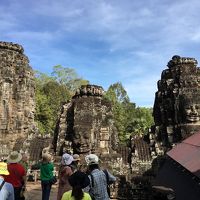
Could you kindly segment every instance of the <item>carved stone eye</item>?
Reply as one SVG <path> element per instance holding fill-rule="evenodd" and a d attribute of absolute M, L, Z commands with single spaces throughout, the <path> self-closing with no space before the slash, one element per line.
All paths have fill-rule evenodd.
<path fill-rule="evenodd" d="M 194 107 L 197 109 L 199 109 L 199 106 L 197 105 Z"/>
<path fill-rule="evenodd" d="M 76 139 L 80 139 L 80 134 L 75 134 L 74 138 Z"/>

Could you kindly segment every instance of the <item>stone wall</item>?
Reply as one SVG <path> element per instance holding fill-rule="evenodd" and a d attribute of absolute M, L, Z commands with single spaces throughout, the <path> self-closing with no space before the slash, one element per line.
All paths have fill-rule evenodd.
<path fill-rule="evenodd" d="M 131 158 L 130 162 L 132 174 L 135 175 L 141 175 L 149 169 L 151 168 L 151 165 L 154 157 L 152 155 L 151 157 L 150 147 L 148 143 L 143 139 L 145 138 L 137 135 L 132 135 L 130 139 L 131 149 Z"/>
<path fill-rule="evenodd" d="M 34 102 L 35 90 L 34 75 L 32 70 L 29 65 L 29 61 L 26 55 L 24 55 L 24 51 L 23 47 L 17 44 L 10 43 L 6 42 L 0 42 L 0 156 L 5 156 L 13 149 L 19 150 L 23 147 L 23 143 L 29 133 L 35 129 L 34 120 L 35 100 Z"/>

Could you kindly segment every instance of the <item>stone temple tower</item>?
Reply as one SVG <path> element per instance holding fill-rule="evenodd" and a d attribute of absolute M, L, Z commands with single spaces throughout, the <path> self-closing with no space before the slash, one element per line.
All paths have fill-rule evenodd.
<path fill-rule="evenodd" d="M 93 85 L 84 85 L 79 89 L 77 90 L 71 101 L 64 104 L 63 105 L 60 117 L 57 124 L 54 137 L 54 144 L 58 155 L 62 155 L 62 153 L 71 148 L 74 153 L 83 154 L 95 153 L 104 155 L 111 154 L 117 148 L 118 140 L 118 136 L 117 131 L 113 123 L 112 109 L 110 104 L 106 100 L 102 98 L 104 92 L 102 86 Z"/>
<path fill-rule="evenodd" d="M 156 149 L 162 148 L 166 151 L 176 144 L 180 142 L 196 132 L 200 130 L 200 68 L 196 66 L 198 65 L 196 58 L 182 57 L 174 55 L 167 65 L 167 69 L 163 70 L 161 75 L 161 79 L 157 82 L 158 90 L 155 95 L 155 99 L 153 111 L 155 126 L 151 128 L 154 135 L 152 134 L 150 139 L 152 140 L 152 150 L 154 145 Z M 153 138 L 155 138 L 157 142 L 154 144 Z"/>
<path fill-rule="evenodd" d="M 32 69 L 29 65 L 29 59 L 23 54 L 24 50 L 22 46 L 15 44 L 7 42 L 0 42 L 0 156 L 2 157 L 7 155 L 10 151 L 14 149 L 18 150 L 22 148 L 24 142 L 30 132 L 35 128 L 34 124 L 34 120 L 35 100 L 34 102 L 35 90 L 34 75 Z"/>

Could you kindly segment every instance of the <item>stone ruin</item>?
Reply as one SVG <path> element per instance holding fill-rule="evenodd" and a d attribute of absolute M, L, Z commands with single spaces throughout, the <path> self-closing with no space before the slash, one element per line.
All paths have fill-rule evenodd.
<path fill-rule="evenodd" d="M 147 136 L 143 138 L 134 136 L 131 137 L 130 148 L 131 146 L 131 160 L 132 178 L 129 182 L 125 182 L 119 189 L 124 192 L 123 186 L 126 185 L 127 190 L 126 191 L 127 194 L 126 199 L 141 199 L 141 194 L 143 195 L 142 199 L 163 199 L 160 197 L 166 198 L 162 191 L 153 191 L 151 184 L 160 168 L 166 160 L 165 153 L 175 145 L 195 132 L 200 130 L 200 106 L 199 102 L 200 96 L 200 69 L 197 65 L 197 61 L 193 58 L 189 58 L 177 56 L 173 56 L 171 60 L 168 62 L 167 69 L 163 70 L 161 77 L 157 84 L 158 86 L 158 90 L 155 95 L 155 99 L 153 111 L 153 115 L 155 124 L 150 128 Z M 140 193 L 137 194 L 138 190 Z M 135 174 L 140 176 L 135 176 Z"/>
<path fill-rule="evenodd" d="M 128 156 L 130 155 L 130 151 L 128 147 L 119 145 L 118 137 L 118 133 L 114 124 L 111 104 L 102 96 L 104 92 L 102 86 L 92 85 L 83 85 L 76 92 L 71 101 L 64 103 L 62 107 L 59 119 L 56 126 L 53 143 L 55 152 L 57 156 L 61 156 L 65 152 L 72 153 L 76 153 L 80 155 L 83 166 L 85 165 L 84 158 L 86 154 L 94 153 L 98 155 L 100 159 L 100 164 L 101 168 L 105 168 L 120 176 L 128 175 L 129 167 L 129 161 Z M 112 188 L 112 196 L 116 198 L 118 191 L 118 186 Z"/>
<path fill-rule="evenodd" d="M 53 144 L 54 143 L 56 154 L 61 156 L 63 152 L 70 151 L 84 156 L 90 153 L 94 153 L 100 156 L 104 160 L 111 162 L 114 158 L 120 165 L 121 161 L 121 156 L 116 152 L 118 145 L 118 136 L 117 131 L 113 123 L 112 108 L 109 102 L 102 97 L 104 92 L 102 87 L 95 85 L 84 85 L 79 89 L 77 90 L 71 101 L 67 102 L 63 104 L 61 114 L 56 127 Z"/>
<path fill-rule="evenodd" d="M 133 136 L 130 141 L 130 148 L 118 145 L 118 134 L 114 124 L 111 104 L 102 97 L 104 92 L 102 87 L 94 85 L 85 85 L 80 87 L 70 101 L 63 104 L 60 116 L 57 123 L 53 140 L 54 151 L 58 157 L 67 151 L 85 156 L 90 153 L 94 153 L 98 155 L 103 162 L 108 167 L 112 166 L 112 170 L 119 175 L 133 174 L 138 175 L 143 175 L 150 167 L 154 168 L 158 167 L 160 159 L 152 160 L 162 155 L 171 147 L 200 129 L 200 107 L 199 103 L 200 93 L 200 68 L 197 67 L 197 61 L 193 58 L 188 58 L 177 56 L 173 56 L 169 62 L 166 69 L 162 72 L 161 78 L 158 82 L 158 91 L 156 92 L 153 113 L 155 125 L 150 128 L 148 141 L 142 138 Z M 39 160 L 43 148 L 51 149 L 51 138 L 40 136 L 34 123 L 34 119 L 35 103 L 34 99 L 35 91 L 34 76 L 27 57 L 23 53 L 24 51 L 22 46 L 16 44 L 5 42 L 0 42 L 0 85 L 1 89 L 0 96 L 0 157 L 7 156 L 11 150 L 18 150 L 29 151 L 31 160 Z M 119 183 L 117 192 L 120 197 L 127 199 L 136 199 L 143 194 L 149 196 L 151 190 L 141 182 L 147 183 L 146 176 L 135 177 L 129 182 L 122 178 Z M 143 192 L 135 195 L 139 191 Z"/>
<path fill-rule="evenodd" d="M 158 90 L 155 95 L 155 99 L 153 113 L 155 125 L 150 128 L 147 138 L 132 136 L 130 140 L 130 148 L 122 148 L 115 142 L 118 140 L 113 125 L 111 105 L 103 99 L 101 87 L 89 85 L 81 87 L 76 93 L 72 100 L 63 105 L 61 116 L 56 128 L 56 132 L 54 140 L 54 144 L 57 152 L 61 155 L 64 150 L 71 148 L 71 152 L 84 155 L 92 152 L 97 154 L 101 157 L 105 156 L 104 161 L 112 165 L 118 162 L 119 171 L 124 175 L 130 174 L 127 180 L 121 177 L 118 187 L 117 192 L 118 197 L 126 199 L 139 199 L 143 195 L 142 199 L 154 199 L 152 196 L 157 193 L 152 190 L 151 183 L 160 167 L 165 159 L 164 153 L 181 141 L 200 129 L 200 107 L 199 103 L 200 93 L 200 68 L 197 67 L 197 61 L 193 58 L 187 58 L 174 55 L 167 65 L 168 69 L 163 70 L 161 78 L 158 82 Z M 126 159 L 131 171 L 121 163 Z M 113 155 L 117 155 L 115 160 Z M 105 120 L 107 118 L 110 120 Z"/>
<path fill-rule="evenodd" d="M 130 137 L 130 147 L 131 151 L 130 158 L 130 164 L 131 172 L 133 175 L 134 176 L 141 175 L 145 172 L 151 168 L 152 160 L 153 162 L 154 157 L 151 156 L 151 154 L 148 142 L 144 140 L 144 138 L 140 136 L 134 135 Z"/>
<path fill-rule="evenodd" d="M 173 56 L 171 60 L 168 62 L 167 69 L 163 70 L 161 75 L 161 79 L 157 82 L 158 90 L 155 95 L 154 107 L 153 108 L 154 125 L 150 128 L 149 127 L 148 137 L 144 138 L 140 138 L 133 136 L 131 139 L 132 160 L 131 165 L 132 171 L 136 172 L 139 171 L 141 175 L 145 170 L 145 169 L 155 175 L 165 153 L 175 145 L 200 129 L 200 107 L 199 103 L 200 93 L 200 69 L 197 65 L 197 61 L 193 58 L 189 58 L 177 56 Z M 139 170 L 136 170 L 138 166 Z"/>
<path fill-rule="evenodd" d="M 26 149 L 23 145 L 29 133 L 35 129 L 34 121 L 35 99 L 34 101 L 35 92 L 34 75 L 32 70 L 29 65 L 29 61 L 26 55 L 24 55 L 24 51 L 23 47 L 17 44 L 6 42 L 0 42 L 0 156 L 2 157 L 7 156 L 9 152 L 13 149 L 18 150 L 25 148 Z"/>
<path fill-rule="evenodd" d="M 150 134 L 151 146 L 151 150 L 153 154 L 161 154 L 169 149 L 174 145 L 184 139 L 188 137 L 195 132 L 200 129 L 200 69 L 197 65 L 197 61 L 193 58 L 183 57 L 177 56 L 173 56 L 167 65 L 168 69 L 163 70 L 161 77 L 157 84 L 158 86 L 158 90 L 155 95 L 155 100 L 154 104 L 153 113 L 155 125 L 152 129 Z"/>

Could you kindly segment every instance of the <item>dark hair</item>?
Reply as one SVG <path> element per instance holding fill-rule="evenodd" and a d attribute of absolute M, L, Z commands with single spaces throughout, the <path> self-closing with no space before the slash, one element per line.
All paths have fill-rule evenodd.
<path fill-rule="evenodd" d="M 95 169 L 99 169 L 99 165 L 97 164 L 91 164 L 93 165 L 89 165 L 89 170 L 92 171 Z"/>
<path fill-rule="evenodd" d="M 72 188 L 72 192 L 71 196 L 74 196 L 75 200 L 82 200 L 82 199 L 84 195 L 84 194 L 80 185 L 77 185 Z"/>
<path fill-rule="evenodd" d="M 85 193 L 81 190 L 86 187 L 90 184 L 90 180 L 86 174 L 80 171 L 77 171 L 71 175 L 68 180 L 70 185 L 72 186 L 72 195 L 70 196 L 74 196 L 75 200 L 81 200 L 83 198 L 84 194 Z"/>

